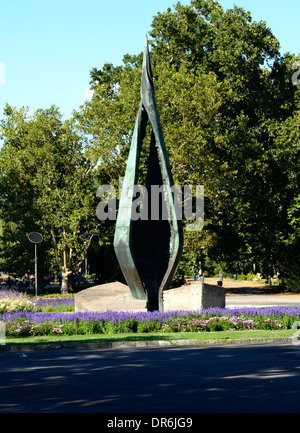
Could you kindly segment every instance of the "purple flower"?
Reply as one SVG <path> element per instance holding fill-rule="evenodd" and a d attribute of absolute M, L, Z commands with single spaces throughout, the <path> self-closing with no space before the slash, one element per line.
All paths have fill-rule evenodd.
<path fill-rule="evenodd" d="M 300 313 L 300 307 L 271 307 L 267 308 L 244 308 L 226 309 L 212 308 L 200 311 L 142 312 L 117 312 L 113 311 L 99 312 L 26 312 L 7 313 L 0 315 L 0 320 L 4 321 L 11 328 L 15 335 L 28 335 L 32 333 L 49 333 L 50 326 L 56 330 L 51 332 L 73 334 L 77 332 L 83 333 L 142 332 L 191 332 L 212 331 L 244 329 L 248 330 L 257 329 L 289 329 L 294 321 L 298 320 Z"/>

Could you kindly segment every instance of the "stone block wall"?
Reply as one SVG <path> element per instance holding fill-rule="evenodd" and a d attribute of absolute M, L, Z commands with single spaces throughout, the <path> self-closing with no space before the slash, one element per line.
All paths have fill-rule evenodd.
<path fill-rule="evenodd" d="M 221 286 L 212 285 L 204 283 L 200 283 L 169 290 L 163 292 L 163 297 L 164 311 L 179 310 L 201 310 L 199 309 L 214 307 L 225 308 L 225 289 Z"/>

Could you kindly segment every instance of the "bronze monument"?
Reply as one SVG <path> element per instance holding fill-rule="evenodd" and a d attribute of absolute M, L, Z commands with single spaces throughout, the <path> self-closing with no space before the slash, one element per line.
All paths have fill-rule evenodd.
<path fill-rule="evenodd" d="M 146 37 L 143 61 L 141 87 L 141 98 L 134 130 L 122 188 L 115 230 L 114 247 L 117 258 L 123 274 L 132 294 L 135 298 L 147 300 L 147 311 L 163 310 L 163 291 L 169 288 L 181 256 L 183 240 L 181 221 L 176 214 L 176 197 L 172 189 L 173 183 L 172 175 L 156 104 L 147 38 Z M 141 214 L 141 218 L 133 218 L 133 211 L 132 207 L 138 174 L 139 158 L 141 148 L 148 124 L 152 127 L 150 148 L 145 189 L 148 193 L 144 202 L 147 213 Z M 158 213 L 153 200 L 152 191 L 163 186 L 164 192 L 161 196 L 161 204 Z M 166 218 L 166 209 L 168 217 Z"/>

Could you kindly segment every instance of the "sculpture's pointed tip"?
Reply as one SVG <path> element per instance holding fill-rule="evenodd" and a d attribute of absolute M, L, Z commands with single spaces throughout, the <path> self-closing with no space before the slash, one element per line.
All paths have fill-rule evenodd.
<path fill-rule="evenodd" d="M 145 37 L 144 50 L 144 58 L 147 54 L 148 56 L 149 51 L 149 47 L 147 34 Z"/>
<path fill-rule="evenodd" d="M 143 60 L 143 68 L 147 67 L 147 65 L 149 62 L 149 55 L 148 38 L 146 34 L 145 39 L 144 51 Z"/>
<path fill-rule="evenodd" d="M 145 45 L 143 57 L 142 72 L 142 82 L 144 82 L 144 86 L 147 81 L 150 83 L 151 87 L 153 87 L 152 71 L 151 66 L 149 50 L 148 43 L 148 39 L 146 34 L 145 43 Z"/>

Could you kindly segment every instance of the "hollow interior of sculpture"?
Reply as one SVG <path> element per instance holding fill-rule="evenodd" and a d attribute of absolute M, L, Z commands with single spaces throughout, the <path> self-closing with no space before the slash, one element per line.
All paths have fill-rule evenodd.
<path fill-rule="evenodd" d="M 169 266 L 170 252 L 171 228 L 170 221 L 167 217 L 167 208 L 163 193 L 157 193 L 157 189 L 163 185 L 162 166 L 161 168 L 154 136 L 152 132 L 148 161 L 148 168 L 146 182 L 147 193 L 143 208 L 143 217 L 131 222 L 132 238 L 132 251 L 137 269 L 147 293 L 148 305 L 148 311 L 159 310 L 159 291 L 161 284 Z M 156 191 L 151 190 L 156 187 Z"/>

